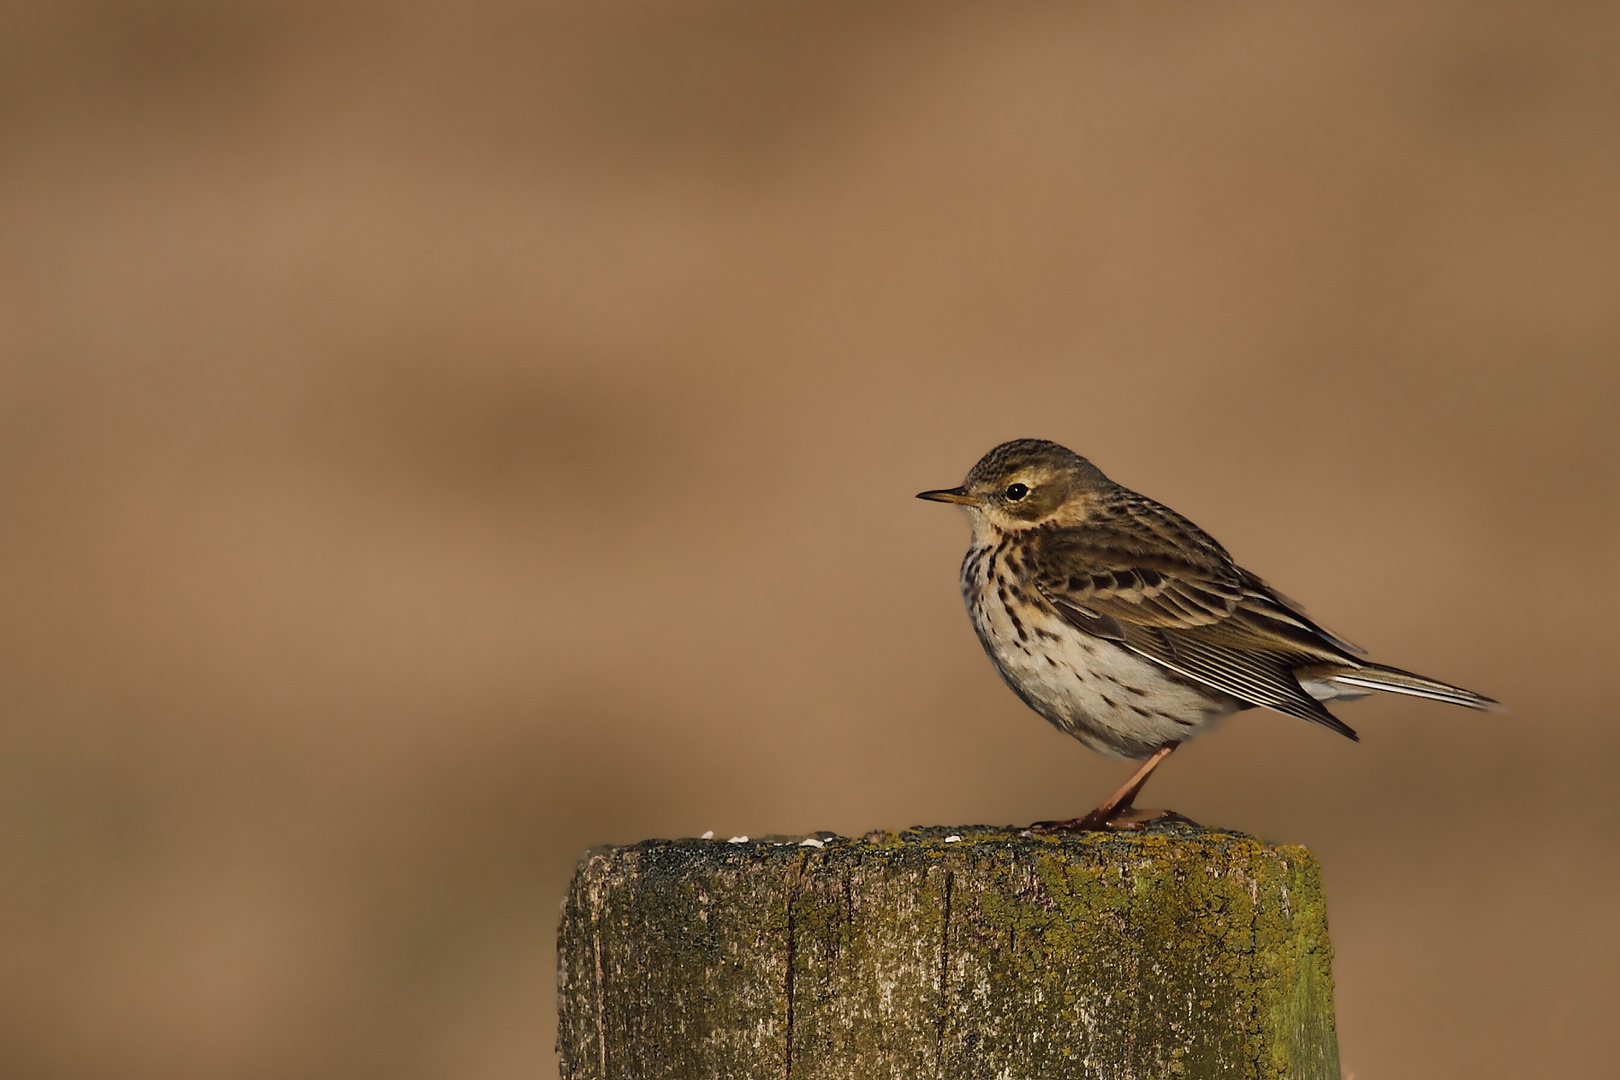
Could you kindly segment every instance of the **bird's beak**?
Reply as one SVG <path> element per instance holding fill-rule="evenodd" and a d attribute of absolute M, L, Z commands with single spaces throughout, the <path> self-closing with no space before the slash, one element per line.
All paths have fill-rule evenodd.
<path fill-rule="evenodd" d="M 917 498 L 931 501 L 967 505 L 976 505 L 978 501 L 975 497 L 968 493 L 965 488 L 960 486 L 955 488 L 925 491 L 918 494 Z"/>

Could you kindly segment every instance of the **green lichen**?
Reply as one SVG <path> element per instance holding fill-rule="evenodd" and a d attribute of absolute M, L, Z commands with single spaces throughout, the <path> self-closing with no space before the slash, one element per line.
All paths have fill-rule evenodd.
<path fill-rule="evenodd" d="M 963 1077 L 1238 1077 L 1331 1080 L 1338 1076 L 1324 899 L 1319 870 L 1304 848 L 1269 848 L 1250 837 L 1182 825 L 1123 836 L 1036 837 L 990 828 L 924 829 L 851 840 L 820 834 L 826 845 L 660 841 L 593 853 L 582 865 L 567 903 L 560 938 L 560 1053 L 564 1077 Z"/>

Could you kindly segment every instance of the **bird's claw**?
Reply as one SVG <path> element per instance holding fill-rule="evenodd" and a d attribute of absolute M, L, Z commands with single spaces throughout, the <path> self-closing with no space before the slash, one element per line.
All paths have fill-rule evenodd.
<path fill-rule="evenodd" d="M 1043 821 L 1034 823 L 1022 832 L 1033 835 L 1069 834 L 1100 831 L 1134 831 L 1144 829 L 1153 822 L 1168 821 L 1196 825 L 1192 820 L 1174 811 L 1162 809 L 1143 809 L 1132 807 L 1119 807 L 1106 812 L 1100 808 L 1080 818 L 1061 821 Z"/>

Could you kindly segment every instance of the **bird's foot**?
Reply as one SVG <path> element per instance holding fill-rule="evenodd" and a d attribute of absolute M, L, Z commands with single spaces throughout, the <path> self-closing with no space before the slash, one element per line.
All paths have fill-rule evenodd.
<path fill-rule="evenodd" d="M 1032 835 L 1044 835 L 1098 831 L 1130 831 L 1143 829 L 1153 822 L 1168 821 L 1197 825 L 1192 820 L 1174 811 L 1162 809 L 1144 809 L 1132 807 L 1100 808 L 1080 818 L 1063 821 L 1048 821 L 1036 822 L 1023 831 Z"/>

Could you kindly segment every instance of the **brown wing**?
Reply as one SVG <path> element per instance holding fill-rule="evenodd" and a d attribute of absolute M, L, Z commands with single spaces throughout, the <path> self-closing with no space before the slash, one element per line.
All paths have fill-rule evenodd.
<path fill-rule="evenodd" d="M 1153 501 L 1130 494 L 1095 513 L 1082 525 L 1043 532 L 1035 551 L 1035 586 L 1077 629 L 1114 642 L 1188 679 L 1246 702 L 1319 723 L 1354 739 L 1356 734 L 1302 689 L 1293 672 L 1298 668 L 1321 663 L 1354 663 L 1339 643 L 1258 579 L 1237 566 L 1223 548 L 1187 520 Z"/>
<path fill-rule="evenodd" d="M 1367 650 L 1343 638 L 1310 619 L 1302 605 L 1274 588 L 1258 576 L 1240 568 L 1240 572 L 1244 575 L 1245 589 L 1254 599 L 1263 599 L 1276 609 L 1279 617 L 1315 632 L 1341 650 L 1360 656 L 1367 656 Z"/>

